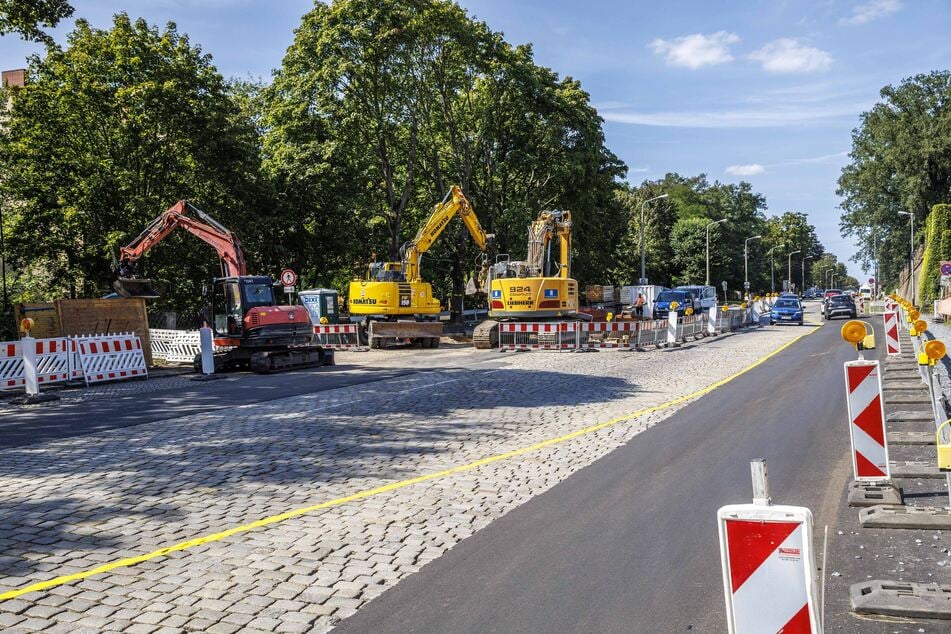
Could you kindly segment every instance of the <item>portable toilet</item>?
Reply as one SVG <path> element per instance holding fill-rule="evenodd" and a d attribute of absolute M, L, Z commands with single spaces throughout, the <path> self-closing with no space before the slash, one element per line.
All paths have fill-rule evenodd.
<path fill-rule="evenodd" d="M 312 324 L 319 325 L 323 323 L 335 324 L 339 322 L 338 292 L 333 289 L 307 289 L 299 292 L 298 296 L 302 305 L 306 308 L 310 317 Z M 325 321 L 321 320 L 326 317 Z"/>

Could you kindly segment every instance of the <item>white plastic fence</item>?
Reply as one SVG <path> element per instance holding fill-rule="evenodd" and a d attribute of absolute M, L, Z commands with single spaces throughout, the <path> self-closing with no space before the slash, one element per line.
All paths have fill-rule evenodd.
<path fill-rule="evenodd" d="M 103 335 L 76 337 L 73 340 L 77 348 L 80 363 L 86 384 L 140 377 L 147 377 L 147 368 L 140 338 L 132 333 L 124 333 L 115 335 Z"/>
<path fill-rule="evenodd" d="M 139 338 L 131 333 L 104 335 L 36 339 L 37 377 L 38 383 L 42 385 L 82 379 L 91 382 L 146 376 L 145 363 Z M 0 390 L 20 389 L 25 386 L 24 366 L 21 341 L 0 342 Z"/>
<path fill-rule="evenodd" d="M 39 384 L 48 384 L 82 378 L 82 372 L 76 353 L 75 341 L 69 338 L 36 339 L 37 378 Z M 25 387 L 24 367 L 21 341 L 0 343 L 0 389 L 15 389 Z"/>
<path fill-rule="evenodd" d="M 153 359 L 158 359 L 167 363 L 192 364 L 197 355 L 200 354 L 200 335 L 198 330 L 184 330 L 150 329 L 149 333 L 151 350 Z"/>
<path fill-rule="evenodd" d="M 500 323 L 499 348 L 505 350 L 565 350 L 588 349 L 628 349 L 649 346 L 661 346 L 667 344 L 668 320 L 653 320 L 598 322 L 556 322 Z M 708 319 L 706 315 L 695 315 L 686 317 L 678 321 L 676 337 L 680 341 L 690 337 L 696 338 L 708 335 Z"/>
<path fill-rule="evenodd" d="M 324 347 L 332 349 L 351 349 L 359 346 L 358 324 L 353 323 L 349 324 L 323 324 L 314 326 L 314 331 L 317 341 Z"/>

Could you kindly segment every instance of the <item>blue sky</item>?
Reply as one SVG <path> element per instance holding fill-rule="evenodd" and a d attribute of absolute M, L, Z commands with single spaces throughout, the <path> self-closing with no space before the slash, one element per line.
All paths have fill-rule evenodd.
<path fill-rule="evenodd" d="M 704 171 L 711 178 L 729 182 L 746 180 L 767 197 L 770 215 L 790 210 L 807 212 L 825 247 L 845 261 L 854 253 L 854 244 L 840 237 L 835 186 L 861 112 L 876 102 L 880 87 L 914 74 L 948 68 L 951 61 L 951 4 L 945 0 L 739 0 L 654 2 L 609 0 L 461 0 L 461 4 L 513 43 L 533 43 L 538 62 L 580 80 L 606 122 L 607 145 L 629 165 L 631 182 L 661 177 L 671 170 L 690 176 Z M 122 10 L 160 25 L 171 19 L 209 54 L 224 75 L 267 78 L 279 64 L 302 14 L 312 6 L 312 0 L 75 0 L 76 15 L 106 27 L 112 13 Z M 7 36 L 0 39 L 0 67 L 17 68 L 34 47 Z M 54 32 L 60 42 L 72 22 Z M 851 273 L 862 273 L 850 263 Z"/>

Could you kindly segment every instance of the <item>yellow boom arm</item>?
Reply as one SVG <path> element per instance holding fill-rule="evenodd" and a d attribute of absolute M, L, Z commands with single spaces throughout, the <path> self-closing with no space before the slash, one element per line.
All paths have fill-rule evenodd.
<path fill-rule="evenodd" d="M 544 275 L 545 252 L 552 239 L 557 235 L 560 243 L 560 267 L 558 277 L 565 278 L 570 278 L 571 222 L 571 216 L 569 211 L 542 211 L 534 222 L 530 225 L 527 261 L 530 276 L 540 276 Z"/>
<path fill-rule="evenodd" d="M 428 220 L 419 231 L 415 239 L 406 246 L 403 258 L 403 267 L 404 279 L 408 282 L 420 282 L 420 258 L 423 253 L 427 252 L 446 227 L 453 216 L 459 215 L 479 249 L 484 252 L 492 236 L 483 230 L 472 207 L 459 186 L 454 185 L 443 201 L 436 205 Z"/>

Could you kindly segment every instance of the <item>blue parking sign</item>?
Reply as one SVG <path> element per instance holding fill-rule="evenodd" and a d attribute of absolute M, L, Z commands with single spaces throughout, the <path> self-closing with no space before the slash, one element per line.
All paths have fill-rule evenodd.
<path fill-rule="evenodd" d="M 558 296 L 558 290 L 556 289 L 545 289 L 544 292 L 544 297 L 547 298 L 557 298 Z"/>
<path fill-rule="evenodd" d="M 492 290 L 491 293 L 491 297 L 494 298 L 501 298 L 502 294 L 501 290 Z"/>

